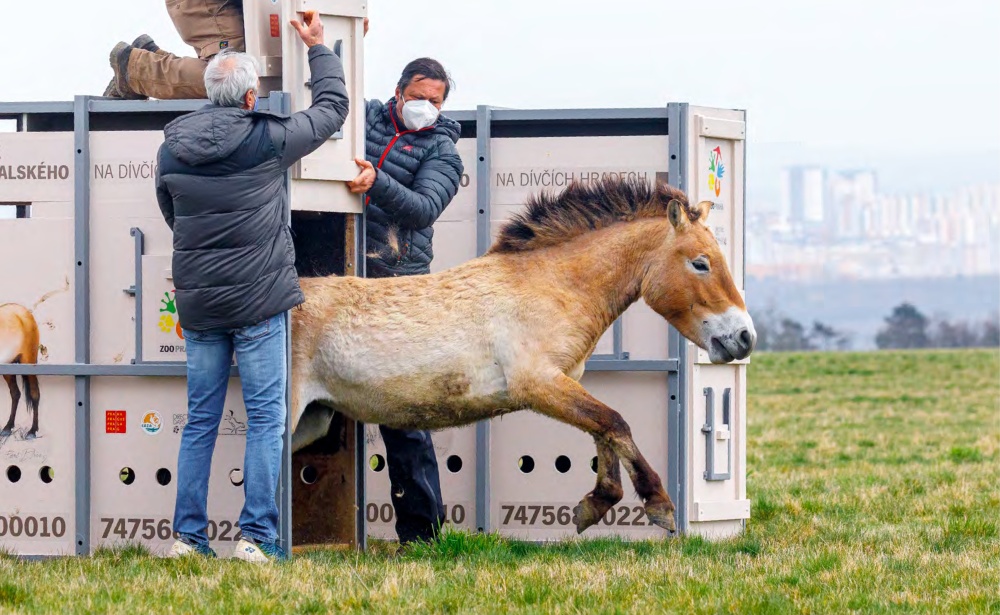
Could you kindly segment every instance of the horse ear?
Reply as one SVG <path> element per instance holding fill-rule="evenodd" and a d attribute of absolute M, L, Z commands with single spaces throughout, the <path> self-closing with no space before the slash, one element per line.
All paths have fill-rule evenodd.
<path fill-rule="evenodd" d="M 672 199 L 668 204 L 668 218 L 675 229 L 679 230 L 688 224 L 687 216 L 681 203 L 676 199 Z"/>
<path fill-rule="evenodd" d="M 697 216 L 695 220 L 704 222 L 706 221 L 711 210 L 713 203 L 710 201 L 701 201 L 693 208 Z"/>

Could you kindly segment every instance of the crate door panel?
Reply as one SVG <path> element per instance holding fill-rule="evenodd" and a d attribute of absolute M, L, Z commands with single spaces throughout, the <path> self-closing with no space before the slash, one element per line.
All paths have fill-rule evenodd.
<path fill-rule="evenodd" d="M 446 523 L 457 529 L 474 530 L 476 517 L 475 509 L 476 491 L 475 469 L 476 463 L 475 426 L 435 431 L 432 435 L 438 467 L 445 510 Z M 366 452 L 368 459 L 366 469 L 366 519 L 369 537 L 388 540 L 398 539 L 395 529 L 396 518 L 391 491 L 385 445 L 378 425 L 365 425 L 366 435 Z"/>
<path fill-rule="evenodd" d="M 172 524 L 177 486 L 177 463 L 181 437 L 188 418 L 185 380 L 181 378 L 124 378 L 98 377 L 92 383 L 91 433 L 92 437 L 91 537 L 93 548 L 139 542 L 159 554 L 165 553 L 174 539 Z M 247 420 L 238 379 L 231 379 L 218 430 L 218 437 L 213 457 L 208 496 L 209 538 L 220 555 L 238 540 L 239 530 L 237 523 L 243 503 L 243 466 Z"/>

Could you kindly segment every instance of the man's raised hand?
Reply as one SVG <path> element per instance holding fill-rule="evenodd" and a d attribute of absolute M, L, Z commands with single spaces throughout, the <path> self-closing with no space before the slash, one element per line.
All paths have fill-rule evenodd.
<path fill-rule="evenodd" d="M 303 13 L 303 20 L 305 25 L 297 20 L 291 20 L 290 23 L 295 28 L 303 42 L 310 48 L 314 46 L 324 44 L 324 30 L 322 21 L 317 11 L 307 11 Z"/>

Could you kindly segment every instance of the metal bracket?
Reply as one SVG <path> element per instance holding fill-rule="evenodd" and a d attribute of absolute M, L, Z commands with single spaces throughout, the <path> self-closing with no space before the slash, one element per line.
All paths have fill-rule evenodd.
<path fill-rule="evenodd" d="M 706 399 L 706 422 L 701 430 L 706 435 L 706 469 L 704 473 L 705 481 L 722 481 L 731 479 L 732 467 L 731 397 L 731 388 L 725 388 L 723 395 L 723 409 L 722 428 L 716 430 L 716 425 L 714 405 L 714 389 L 706 386 L 703 391 Z M 725 473 L 715 473 L 715 452 L 716 440 L 725 440 L 727 449 L 727 469 Z"/>
<path fill-rule="evenodd" d="M 135 356 L 131 361 L 132 364 L 143 364 L 143 305 L 142 288 L 143 284 L 142 267 L 142 260 L 144 253 L 144 234 L 138 227 L 132 227 L 129 232 L 134 241 L 134 284 L 123 292 L 135 298 L 134 313 Z"/>
<path fill-rule="evenodd" d="M 627 358 L 621 360 L 609 359 L 594 359 L 593 357 L 585 363 L 585 372 L 591 372 L 605 371 L 656 372 L 676 373 L 679 368 L 677 359 L 655 360 L 632 360 Z"/>

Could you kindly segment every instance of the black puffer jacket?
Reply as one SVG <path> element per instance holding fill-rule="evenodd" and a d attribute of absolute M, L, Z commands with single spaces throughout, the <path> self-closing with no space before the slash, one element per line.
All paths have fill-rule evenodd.
<path fill-rule="evenodd" d="M 434 126 L 420 131 L 407 131 L 395 114 L 395 98 L 383 103 L 375 99 L 367 102 L 366 127 L 366 157 L 373 165 L 380 166 L 374 184 L 368 193 L 367 220 L 367 276 L 372 277 L 386 277 L 429 273 L 432 258 L 433 224 L 457 193 L 464 168 L 455 146 L 460 134 L 460 124 L 442 115 Z"/>
<path fill-rule="evenodd" d="M 341 61 L 330 49 L 318 44 L 309 50 L 313 97 L 312 108 L 284 117 L 211 105 L 173 121 L 165 127 L 165 141 L 159 150 L 156 190 L 161 213 L 173 232 L 172 268 L 181 327 L 191 330 L 233 329 L 252 325 L 304 302 L 294 267 L 294 249 L 285 216 L 287 208 L 286 172 L 291 165 L 323 144 L 344 124 L 349 106 Z"/>

